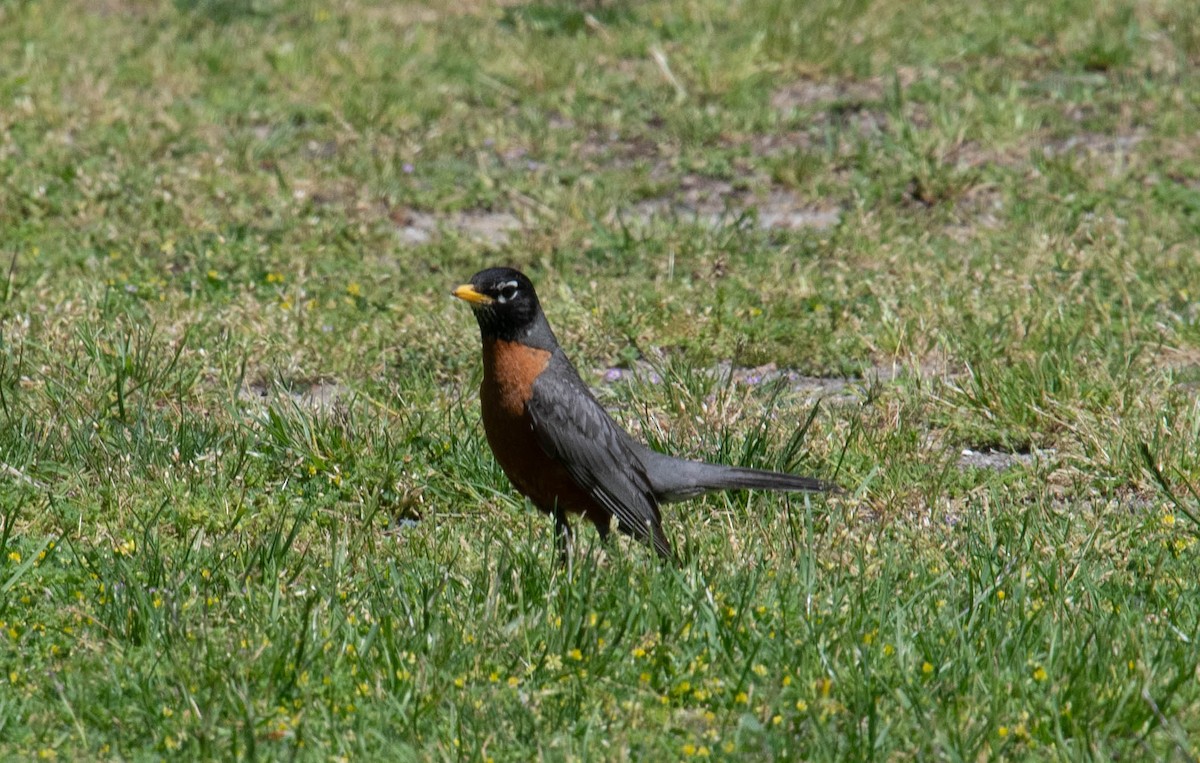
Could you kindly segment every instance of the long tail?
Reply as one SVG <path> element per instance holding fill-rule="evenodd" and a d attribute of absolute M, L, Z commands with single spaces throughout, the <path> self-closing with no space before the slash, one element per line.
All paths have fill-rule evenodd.
<path fill-rule="evenodd" d="M 819 479 L 771 471 L 679 459 L 646 448 L 641 455 L 656 496 L 663 503 L 685 500 L 713 491 L 747 489 L 782 491 L 827 492 L 841 492 L 837 485 Z"/>

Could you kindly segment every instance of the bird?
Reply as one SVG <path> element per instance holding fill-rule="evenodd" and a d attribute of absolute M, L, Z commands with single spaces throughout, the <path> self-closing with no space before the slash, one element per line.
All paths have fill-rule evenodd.
<path fill-rule="evenodd" d="M 678 561 L 662 528 L 661 504 L 694 498 L 713 491 L 753 489 L 779 491 L 840 492 L 835 484 L 811 477 L 677 458 L 652 449 L 634 439 L 610 415 L 592 393 L 557 341 L 529 277 L 514 268 L 495 267 L 482 270 L 450 293 L 471 306 L 482 340 L 483 376 L 479 391 L 482 423 L 490 449 L 511 484 L 540 510 L 554 517 L 556 544 L 562 557 L 567 559 L 573 540 L 568 514 L 580 514 L 595 526 L 603 542 L 608 541 L 612 527 L 649 546 L 663 559 Z"/>

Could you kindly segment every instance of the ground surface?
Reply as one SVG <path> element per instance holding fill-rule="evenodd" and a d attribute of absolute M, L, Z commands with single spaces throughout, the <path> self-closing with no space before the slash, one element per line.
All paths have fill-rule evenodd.
<path fill-rule="evenodd" d="M 511 4 L 195 0 L 75 3 L 0 0 L 0 667 L 0 758 L 599 759 L 1194 759 L 1199 752 L 1200 316 L 1200 12 L 1192 1 L 1007 3 L 791 0 Z M 632 544 L 586 549 L 569 576 L 553 564 L 549 522 L 512 493 L 480 438 L 476 326 L 447 291 L 486 264 L 517 264 L 535 279 L 561 341 L 620 421 L 656 445 L 677 453 L 814 474 L 845 485 L 845 497 L 716 496 L 666 509 L 668 531 L 687 562 L 675 571 Z"/>

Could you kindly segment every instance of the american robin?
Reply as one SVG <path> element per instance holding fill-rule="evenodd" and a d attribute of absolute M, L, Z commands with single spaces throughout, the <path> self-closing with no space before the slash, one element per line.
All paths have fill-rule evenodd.
<path fill-rule="evenodd" d="M 661 526 L 660 504 L 682 500 L 725 489 L 760 489 L 782 491 L 836 491 L 835 485 L 817 479 L 769 471 L 679 459 L 655 451 L 633 440 L 597 401 L 559 345 L 544 314 L 530 279 L 511 268 L 493 268 L 481 271 L 451 293 L 471 305 L 482 336 L 484 374 L 480 389 L 483 425 L 489 445 L 510 482 L 542 511 L 554 515 L 558 547 L 565 554 L 572 538 L 567 513 L 580 513 L 595 525 L 602 539 L 607 540 L 614 519 L 620 531 L 652 546 L 662 558 L 675 558 Z"/>

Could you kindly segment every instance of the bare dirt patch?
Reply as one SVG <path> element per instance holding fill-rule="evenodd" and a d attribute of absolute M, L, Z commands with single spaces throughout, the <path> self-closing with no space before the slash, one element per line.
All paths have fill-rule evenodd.
<path fill-rule="evenodd" d="M 803 132 L 811 136 L 824 134 L 831 125 L 867 139 L 887 132 L 894 115 L 885 102 L 889 91 L 898 86 L 902 92 L 918 80 L 918 71 L 904 66 L 897 73 L 897 81 L 877 77 L 865 80 L 823 80 L 801 79 L 780 87 L 771 94 L 770 105 L 785 118 L 793 118 L 802 113 L 808 114 Z M 923 103 L 907 102 L 903 106 L 903 117 L 916 127 L 921 128 L 931 124 Z M 790 144 L 803 143 L 810 139 L 801 139 Z"/>
<path fill-rule="evenodd" d="M 728 225 L 751 226 L 764 230 L 824 230 L 836 226 L 841 221 L 842 209 L 830 204 L 814 204 L 786 189 L 771 185 L 764 179 L 763 189 L 755 191 L 737 188 L 727 181 L 688 174 L 667 194 L 644 199 L 627 207 L 612 209 L 607 217 L 608 222 L 644 227 L 662 221 L 684 221 L 712 228 Z M 529 221 L 510 211 L 468 210 L 442 214 L 410 209 L 398 209 L 391 214 L 398 238 L 406 245 L 423 246 L 449 233 L 489 247 L 498 248 L 507 245 L 517 233 L 529 227 Z"/>
<path fill-rule="evenodd" d="M 349 388 L 330 378 L 323 377 L 283 379 L 260 378 L 241 387 L 238 391 L 238 399 L 244 402 L 268 405 L 280 401 L 288 401 L 303 409 L 318 412 L 329 412 L 350 401 L 353 394 Z"/>
<path fill-rule="evenodd" d="M 509 242 L 513 234 L 525 226 L 515 214 L 503 211 L 469 210 L 438 215 L 433 213 L 411 210 L 403 210 L 393 215 L 397 225 L 397 234 L 401 241 L 409 245 L 418 246 L 431 242 L 448 230 L 478 243 L 494 247 L 503 246 Z"/>
<path fill-rule="evenodd" d="M 771 95 L 770 104 L 777 111 L 786 112 L 826 107 L 839 104 L 858 105 L 877 102 L 883 99 L 885 92 L 882 80 L 876 78 L 871 80 L 851 81 L 836 81 L 801 79 L 779 88 Z"/>
<path fill-rule="evenodd" d="M 756 367 L 739 367 L 726 362 L 702 370 L 701 373 L 712 377 L 719 383 L 750 387 L 785 384 L 787 396 L 810 404 L 821 401 L 839 405 L 861 403 L 865 396 L 865 388 L 874 382 L 894 378 L 894 371 L 889 368 L 875 368 L 862 377 L 818 377 L 806 375 L 793 369 L 781 368 L 772 363 Z M 611 367 L 596 372 L 598 384 L 609 385 L 632 382 L 659 384 L 664 381 L 652 363 L 640 359 L 627 368 Z"/>
<path fill-rule="evenodd" d="M 1090 158 L 1101 157 L 1118 157 L 1130 155 L 1145 138 L 1145 131 L 1135 130 L 1128 133 L 1105 133 L 1086 131 L 1061 138 L 1044 141 L 1041 146 L 1042 154 L 1048 158 L 1076 154 L 1080 154 Z"/>
<path fill-rule="evenodd" d="M 958 460 L 959 469 L 987 469 L 995 471 L 1004 471 L 1016 467 L 1032 465 L 1036 459 L 1035 455 L 1027 453 L 1011 453 L 991 450 L 979 451 L 968 449 L 963 449 Z"/>
<path fill-rule="evenodd" d="M 655 166 L 655 171 L 662 169 L 668 161 L 673 150 L 669 145 L 655 142 L 646 137 L 626 137 L 615 131 L 607 132 L 592 131 L 574 147 L 574 152 L 588 167 L 599 168 L 629 169 L 640 163 L 648 163 Z"/>
<path fill-rule="evenodd" d="M 805 201 L 788 190 L 767 185 L 763 191 L 755 192 L 737 188 L 727 181 L 689 174 L 681 179 L 678 190 L 667 195 L 646 199 L 619 213 L 615 212 L 624 222 L 645 225 L 657 220 L 682 219 L 710 227 L 718 227 L 732 223 L 740 224 L 751 221 L 755 227 L 766 230 L 826 229 L 837 225 L 841 218 L 841 209 L 832 205 L 818 206 Z"/>
<path fill-rule="evenodd" d="M 1154 364 L 1168 375 L 1172 387 L 1189 395 L 1194 396 L 1200 394 L 1200 349 L 1188 347 L 1186 348 L 1172 348 L 1161 350 L 1154 359 Z M 1190 320 L 1196 320 L 1200 315 L 1200 301 L 1192 304 L 1187 311 Z"/>

